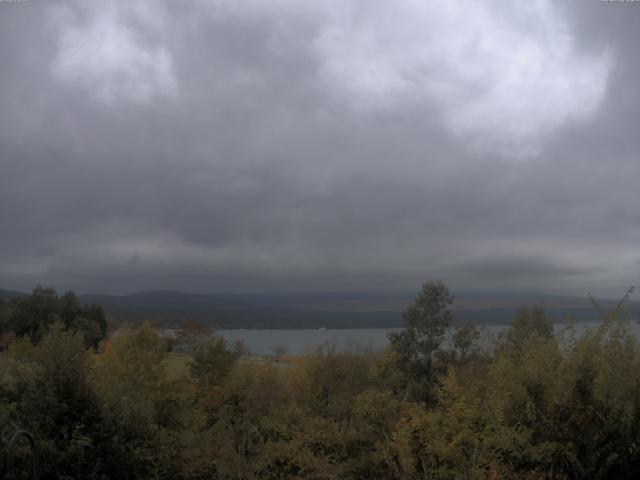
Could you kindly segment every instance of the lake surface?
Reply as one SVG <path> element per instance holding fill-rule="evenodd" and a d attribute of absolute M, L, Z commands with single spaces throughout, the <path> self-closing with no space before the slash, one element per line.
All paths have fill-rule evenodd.
<path fill-rule="evenodd" d="M 233 329 L 218 331 L 227 341 L 231 345 L 239 340 L 243 341 L 252 354 L 259 355 L 273 355 L 275 346 L 284 346 L 289 354 L 297 355 L 324 345 L 332 345 L 339 351 L 365 349 L 382 350 L 388 345 L 387 333 L 394 329 L 328 329 L 324 330 L 300 329 Z"/>
<path fill-rule="evenodd" d="M 218 331 L 227 341 L 231 345 L 240 339 L 253 355 L 273 355 L 275 346 L 283 346 L 288 354 L 297 355 L 310 351 L 324 345 L 334 346 L 337 351 L 352 351 L 383 350 L 388 344 L 387 333 L 397 329 L 328 329 L 324 330 L 302 329 L 235 329 Z M 481 345 L 489 345 L 498 333 L 508 326 L 502 325 L 490 325 L 481 327 L 482 334 Z M 600 322 L 583 322 L 575 325 L 575 332 L 579 335 L 587 329 L 596 327 Z M 636 336 L 640 337 L 640 325 L 633 321 L 630 325 Z M 561 331 L 567 324 L 555 324 L 556 331 Z"/>

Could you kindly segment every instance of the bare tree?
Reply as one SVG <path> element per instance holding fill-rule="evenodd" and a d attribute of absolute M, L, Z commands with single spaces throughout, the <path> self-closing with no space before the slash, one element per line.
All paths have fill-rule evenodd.
<path fill-rule="evenodd" d="M 274 345 L 272 349 L 275 355 L 276 362 L 279 362 L 282 357 L 287 354 L 288 350 L 286 346 L 282 344 Z"/>

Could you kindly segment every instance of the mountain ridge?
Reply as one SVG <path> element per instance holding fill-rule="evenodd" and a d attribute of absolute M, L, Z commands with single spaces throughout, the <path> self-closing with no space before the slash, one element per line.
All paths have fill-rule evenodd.
<path fill-rule="evenodd" d="M 79 301 L 99 304 L 116 323 L 152 321 L 167 326 L 175 326 L 187 319 L 199 321 L 220 328 L 383 328 L 396 327 L 401 324 L 402 312 L 415 299 L 415 293 L 405 292 L 322 292 L 263 294 L 221 293 L 203 294 L 168 290 L 151 290 L 122 295 L 96 294 L 78 294 Z M 517 310 L 535 305 L 541 305 L 552 320 L 563 321 L 570 317 L 577 321 L 592 320 L 600 314 L 586 295 L 585 298 L 551 294 L 498 292 L 494 293 L 462 292 L 456 295 L 452 309 L 456 322 L 469 321 L 482 324 L 502 324 L 510 322 Z M 28 294 L 16 291 L 0 290 L 0 298 L 8 299 Z M 600 302 L 606 309 L 615 306 L 617 300 L 605 299 Z M 630 302 L 631 315 L 636 315 L 640 308 L 640 302 Z"/>

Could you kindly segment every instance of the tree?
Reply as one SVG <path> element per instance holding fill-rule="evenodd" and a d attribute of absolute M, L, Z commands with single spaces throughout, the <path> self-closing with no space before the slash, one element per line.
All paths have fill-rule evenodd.
<path fill-rule="evenodd" d="M 452 321 L 452 315 L 449 308 L 454 300 L 444 282 L 439 281 L 423 282 L 421 293 L 417 297 L 413 305 L 408 306 L 403 316 L 403 330 L 388 334 L 392 349 L 397 353 L 397 366 L 407 377 L 407 393 L 416 400 L 429 404 L 435 401 L 434 387 L 437 383 L 438 372 L 435 364 L 444 336 Z"/>
<path fill-rule="evenodd" d="M 235 341 L 232 347 L 232 349 L 236 354 L 239 358 L 244 356 L 248 357 L 251 355 L 251 351 L 247 345 L 243 340 L 240 339 Z"/>
<path fill-rule="evenodd" d="M 502 334 L 497 346 L 498 350 L 507 348 L 507 350 L 516 351 L 532 336 L 537 336 L 546 339 L 552 338 L 554 333 L 552 321 L 546 318 L 544 311 L 541 306 L 535 306 L 530 309 L 524 308 L 519 311 L 515 316 L 510 327 Z"/>
<path fill-rule="evenodd" d="M 81 333 L 86 345 L 94 347 L 106 336 L 107 326 L 105 314 L 99 306 L 93 304 L 89 305 L 81 304 L 74 293 L 70 291 L 61 296 L 52 288 L 37 286 L 29 296 L 15 298 L 2 307 L 2 311 L 0 315 L 0 327 L 2 333 L 14 332 L 17 337 L 28 336 L 32 342 L 37 343 L 48 332 L 51 325 L 56 321 L 60 321 L 66 330 Z"/>
<path fill-rule="evenodd" d="M 317 348 L 315 355 L 309 355 L 304 359 L 303 368 L 305 379 L 304 386 L 307 408 L 311 411 L 319 415 L 336 419 L 347 419 L 353 414 L 353 399 L 369 386 L 370 380 L 369 370 L 371 365 L 369 359 L 349 353 L 337 353 L 334 345 Z"/>
<path fill-rule="evenodd" d="M 167 348 L 165 342 L 149 323 L 136 328 L 125 327 L 118 336 L 105 343 L 104 351 L 95 357 L 93 372 L 94 385 L 101 402 L 102 410 L 106 420 L 105 435 L 109 440 L 109 457 L 105 468 L 109 473 L 109 478 L 172 478 L 179 466 L 183 448 L 182 434 L 188 411 L 185 396 L 187 392 L 184 385 L 168 378 L 166 371 Z"/>
<path fill-rule="evenodd" d="M 480 331 L 478 329 L 473 323 L 468 322 L 457 328 L 453 334 L 452 339 L 454 350 L 458 360 L 462 361 L 465 360 L 476 351 L 476 345 L 481 335 Z"/>
<path fill-rule="evenodd" d="M 287 345 L 280 344 L 273 346 L 272 350 L 273 350 L 275 357 L 275 361 L 278 362 L 283 356 L 287 354 L 288 350 L 286 346 Z"/>
<path fill-rule="evenodd" d="M 199 322 L 191 320 L 184 320 L 176 332 L 176 336 L 177 340 L 186 345 L 190 350 L 194 350 L 199 343 L 204 342 L 211 338 L 214 334 L 213 330 L 208 326 Z"/>
<path fill-rule="evenodd" d="M 42 471 L 56 473 L 56 478 L 96 478 L 103 459 L 96 457 L 97 452 L 105 451 L 100 433 L 102 429 L 102 418 L 99 406 L 99 400 L 92 387 L 90 375 L 90 356 L 80 334 L 65 331 L 62 323 L 56 321 L 38 345 L 34 345 L 25 337 L 12 345 L 8 354 L 8 371 L 2 387 L 3 404 L 1 410 L 10 414 L 10 419 L 31 432 L 38 441 Z"/>
<path fill-rule="evenodd" d="M 206 392 L 215 387 L 220 387 L 232 369 L 239 355 L 236 351 L 229 349 L 223 337 L 217 336 L 207 341 L 196 346 L 193 352 L 193 360 L 189 367 L 191 376 L 202 392 Z"/>

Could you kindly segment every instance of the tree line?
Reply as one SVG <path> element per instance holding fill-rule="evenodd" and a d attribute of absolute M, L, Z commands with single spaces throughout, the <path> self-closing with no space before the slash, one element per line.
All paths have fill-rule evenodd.
<path fill-rule="evenodd" d="M 244 358 L 221 337 L 210 333 L 193 341 L 193 353 L 180 371 L 167 343 L 150 324 L 122 328 L 115 337 L 106 338 L 104 316 L 97 307 L 77 305 L 69 293 L 59 297 L 47 289 L 37 289 L 32 296 L 0 305 L 0 326 L 9 346 L 0 356 L 0 424 L 29 429 L 38 440 L 44 479 L 165 479 L 188 480 L 221 479 L 539 479 L 636 478 L 640 471 L 640 351 L 625 314 L 624 302 L 605 314 L 597 326 L 579 335 L 570 325 L 559 335 L 540 307 L 524 309 L 489 346 L 479 346 L 480 332 L 471 324 L 453 327 L 452 296 L 442 282 L 427 282 L 403 315 L 403 328 L 390 336 L 390 345 L 384 352 L 361 353 L 338 352 L 328 345 L 302 356 L 274 362 Z"/>

